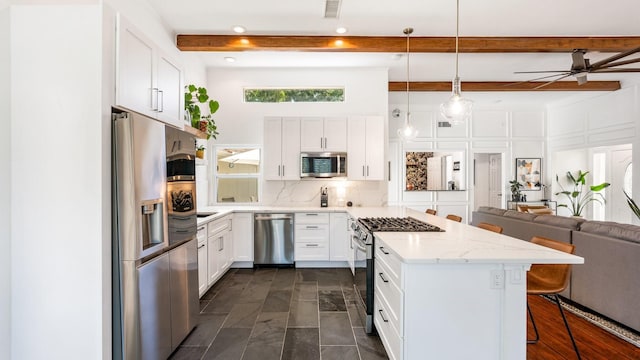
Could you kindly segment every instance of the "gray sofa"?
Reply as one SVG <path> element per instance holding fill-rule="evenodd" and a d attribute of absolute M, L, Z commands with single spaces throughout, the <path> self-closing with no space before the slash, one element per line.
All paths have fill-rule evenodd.
<path fill-rule="evenodd" d="M 487 207 L 481 207 L 473 212 L 471 224 L 476 225 L 481 222 L 485 222 L 502 226 L 506 235 L 528 241 L 534 236 L 540 236 L 574 244 L 576 248 L 576 255 L 583 257 L 586 262 L 582 265 L 573 266 L 570 286 L 560 295 L 640 332 L 640 308 L 637 304 L 640 298 L 640 226 L 610 222 L 587 221 L 551 215 L 537 215 Z"/>

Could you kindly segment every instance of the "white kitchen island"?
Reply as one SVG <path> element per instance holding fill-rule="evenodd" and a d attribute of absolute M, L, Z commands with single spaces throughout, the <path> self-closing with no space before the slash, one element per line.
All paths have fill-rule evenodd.
<path fill-rule="evenodd" d="M 396 207 L 356 208 L 348 210 L 355 217 L 399 217 L 410 216 L 442 228 L 446 232 L 407 233 L 403 232 L 375 232 L 375 305 L 374 322 L 391 359 L 509 359 L 526 359 L 526 273 L 532 264 L 558 263 L 581 264 L 584 258 L 557 251 L 507 236 L 408 209 Z"/>

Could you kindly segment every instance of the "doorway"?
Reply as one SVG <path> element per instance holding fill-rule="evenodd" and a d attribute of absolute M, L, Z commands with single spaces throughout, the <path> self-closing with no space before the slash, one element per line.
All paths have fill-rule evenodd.
<path fill-rule="evenodd" d="M 610 220 L 623 223 L 633 223 L 634 216 L 627 203 L 623 190 L 632 196 L 631 188 L 632 172 L 632 151 L 629 147 L 628 149 L 617 149 L 611 151 L 611 177 L 610 179 L 611 185 L 607 192 L 607 205 L 609 205 Z"/>
<path fill-rule="evenodd" d="M 502 173 L 503 153 L 474 153 L 474 172 L 473 176 L 474 192 L 474 210 L 481 206 L 488 206 L 498 208 L 502 208 L 504 203 L 503 198 L 503 178 Z"/>

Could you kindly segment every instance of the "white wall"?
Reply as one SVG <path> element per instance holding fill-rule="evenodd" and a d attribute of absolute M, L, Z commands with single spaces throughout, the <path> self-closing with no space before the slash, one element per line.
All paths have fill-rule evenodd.
<path fill-rule="evenodd" d="M 110 212 L 110 205 L 103 203 L 101 108 L 102 35 L 100 6 L 14 6 L 11 11 L 11 138 L 12 196 L 21 200 L 11 202 L 12 226 L 12 359 L 68 359 L 71 350 L 76 358 L 102 358 L 103 286 L 103 212 Z"/>
<path fill-rule="evenodd" d="M 263 145 L 263 120 L 265 116 L 326 116 L 377 115 L 385 117 L 385 127 L 388 102 L 388 78 L 387 69 L 376 68 L 298 69 L 240 69 L 234 70 L 209 68 L 207 86 L 209 95 L 220 102 L 220 108 L 214 116 L 220 133 L 217 140 L 210 139 L 210 143 L 240 145 L 246 144 L 251 145 Z M 374 181 L 346 182 L 338 180 L 303 180 L 301 181 L 262 181 L 262 190 L 261 203 L 265 205 L 298 206 L 319 206 L 320 186 L 328 186 L 330 206 L 337 204 L 337 187 L 346 187 L 346 199 L 361 205 L 381 205 L 386 203 L 387 195 L 387 181 Z M 326 87 L 329 86 L 345 87 L 345 103 L 279 103 L 275 104 L 245 103 L 243 99 L 243 88 L 248 87 Z M 213 200 L 213 182 L 210 182 L 210 200 Z M 387 145 L 385 139 L 379 139 L 385 147 L 385 155 Z"/>
<path fill-rule="evenodd" d="M 640 90 L 639 85 L 630 85 L 620 90 L 604 94 L 585 100 L 561 104 L 556 104 L 548 106 L 549 130 L 549 152 L 554 160 L 551 168 L 554 174 L 558 173 L 561 177 L 568 171 L 591 170 L 592 162 L 589 158 L 589 150 L 597 147 L 632 144 L 633 158 L 640 159 Z M 633 199 L 640 199 L 640 166 L 635 166 L 633 170 Z M 553 193 L 559 191 L 555 183 Z M 621 191 L 621 189 L 609 189 L 605 191 Z M 565 156 L 568 154 L 579 154 L 573 157 Z"/>
<path fill-rule="evenodd" d="M 435 208 L 439 214 L 453 213 L 462 216 L 465 222 L 469 220 L 473 206 L 475 192 L 489 190 L 473 185 L 473 174 L 472 167 L 474 154 L 499 153 L 504 154 L 502 168 L 503 178 L 503 196 L 506 200 L 508 181 L 515 177 L 515 159 L 520 157 L 543 158 L 543 179 L 547 184 L 551 179 L 545 174 L 546 158 L 545 154 L 546 144 L 546 109 L 541 105 L 525 105 L 506 101 L 499 103 L 479 101 L 475 103 L 471 121 L 464 125 L 453 127 L 438 127 L 438 122 L 442 121 L 439 111 L 439 104 L 448 97 L 448 93 L 412 92 L 410 100 L 411 123 L 420 130 L 417 140 L 409 143 L 400 143 L 399 152 L 395 160 L 398 164 L 396 176 L 400 179 L 400 186 L 404 188 L 403 171 L 404 151 L 445 150 L 457 150 L 466 152 L 462 165 L 466 170 L 466 191 L 454 192 L 412 192 L 402 191 L 398 202 L 416 209 Z M 391 141 L 397 138 L 396 129 L 402 126 L 406 109 L 406 92 L 391 92 L 389 96 L 389 112 L 398 107 L 402 112 L 400 118 L 389 118 L 389 134 Z M 542 199 L 543 191 L 528 191 L 527 196 L 528 200 Z M 473 100 L 474 93 L 468 93 L 464 95 Z"/>
<path fill-rule="evenodd" d="M 6 195 L 0 198 L 0 248 L 4 249 L 0 253 L 0 295 L 0 332 L 0 359 L 9 359 L 11 352 L 11 231 L 11 202 L 12 198 L 11 171 L 1 171 L 0 176 L 0 188 L 4 189 Z M 11 109 L 10 94 L 11 81 L 10 66 L 10 10 L 3 1 L 0 5 L 0 169 L 10 169 L 11 161 L 11 128 L 10 113 Z"/>

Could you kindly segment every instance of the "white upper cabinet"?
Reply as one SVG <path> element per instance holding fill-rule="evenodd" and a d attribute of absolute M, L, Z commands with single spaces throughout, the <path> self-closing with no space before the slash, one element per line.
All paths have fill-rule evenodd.
<path fill-rule="evenodd" d="M 378 116 L 351 116 L 348 120 L 348 134 L 349 138 L 348 147 L 348 172 L 347 172 L 349 180 L 384 180 L 384 122 L 382 117 Z"/>
<path fill-rule="evenodd" d="M 154 43 L 118 14 L 117 22 L 116 67 L 116 104 L 130 110 L 152 117 L 179 128 L 183 128 L 182 111 L 182 71 L 179 65 L 160 51 Z"/>
<path fill-rule="evenodd" d="M 310 117 L 301 119 L 301 133 L 300 137 L 301 141 L 301 146 L 300 150 L 303 152 L 345 152 L 347 149 L 347 119 L 344 117 Z"/>
<path fill-rule="evenodd" d="M 264 180 L 300 180 L 300 118 L 294 118 L 266 117 L 264 121 Z"/>

